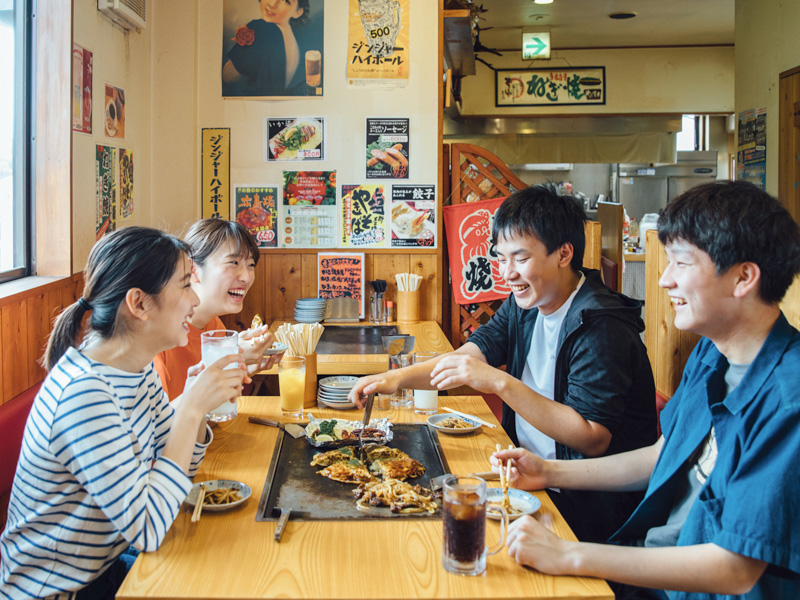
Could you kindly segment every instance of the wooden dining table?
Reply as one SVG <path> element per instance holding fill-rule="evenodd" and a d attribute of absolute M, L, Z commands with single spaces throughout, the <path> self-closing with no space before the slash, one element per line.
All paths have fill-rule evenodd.
<path fill-rule="evenodd" d="M 317 374 L 322 375 L 365 375 L 381 373 L 388 369 L 388 353 L 378 354 L 317 354 Z M 390 322 L 385 325 L 395 325 L 401 334 L 415 336 L 414 351 L 434 351 L 440 354 L 453 351 L 453 347 L 447 339 L 438 323 L 434 321 L 422 321 L 417 323 L 398 323 Z M 365 321 L 354 323 L 334 323 L 333 326 L 370 326 Z M 282 325 L 288 321 L 279 320 L 273 322 L 270 326 L 270 331 L 274 333 Z M 277 365 L 270 369 L 259 372 L 259 375 L 277 375 L 278 371 Z"/>
<path fill-rule="evenodd" d="M 140 554 L 117 595 L 118 599 L 224 599 L 291 598 L 314 599 L 489 599 L 524 598 L 613 600 L 613 594 L 605 581 L 591 578 L 545 575 L 517 564 L 504 549 L 488 559 L 485 574 L 472 577 L 451 574 L 442 568 L 442 522 L 440 518 L 410 519 L 401 517 L 382 520 L 289 521 L 281 543 L 274 542 L 275 521 L 256 521 L 257 510 L 279 430 L 247 421 L 250 416 L 281 420 L 278 397 L 240 397 L 238 418 L 214 427 L 214 439 L 194 480 L 230 479 L 246 483 L 254 493 L 245 503 L 226 512 L 204 513 L 198 522 L 190 522 L 192 508 L 184 505 L 158 551 Z M 466 435 L 438 435 L 450 471 L 461 474 L 490 470 L 488 459 L 498 442 L 505 448 L 510 442 L 501 427 L 483 427 Z M 480 396 L 439 396 L 439 408 L 450 406 L 500 425 Z M 543 504 L 537 514 L 561 537 L 576 539 L 546 493 L 535 492 Z M 373 412 L 374 417 L 388 416 L 393 423 L 423 423 L 425 418 L 405 407 Z M 361 412 L 313 408 L 314 417 L 360 419 Z M 487 527 L 487 544 L 495 544 L 500 534 L 500 523 L 491 520 Z"/>

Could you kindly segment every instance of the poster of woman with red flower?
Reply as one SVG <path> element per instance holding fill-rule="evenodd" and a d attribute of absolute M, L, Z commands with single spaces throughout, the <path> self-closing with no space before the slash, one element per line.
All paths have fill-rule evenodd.
<path fill-rule="evenodd" d="M 224 0 L 223 6 L 222 97 L 242 97 L 323 96 L 323 52 L 324 0 Z"/>

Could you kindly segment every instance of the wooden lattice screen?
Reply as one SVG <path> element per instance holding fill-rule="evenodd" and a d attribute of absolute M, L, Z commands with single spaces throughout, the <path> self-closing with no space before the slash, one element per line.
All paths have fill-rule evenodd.
<path fill-rule="evenodd" d="M 450 149 L 450 198 L 453 205 L 506 196 L 528 186 L 514 175 L 501 159 L 486 149 L 470 144 L 451 144 Z M 472 331 L 488 321 L 500 306 L 503 300 L 462 305 L 457 304 L 450 285 L 451 325 L 449 335 L 452 346 L 457 348 L 464 344 Z M 601 237 L 599 222 L 587 222 L 584 266 L 596 269 L 600 269 Z"/>

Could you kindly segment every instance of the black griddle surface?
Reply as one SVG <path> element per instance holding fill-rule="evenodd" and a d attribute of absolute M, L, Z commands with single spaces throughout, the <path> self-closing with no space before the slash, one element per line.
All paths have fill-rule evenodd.
<path fill-rule="evenodd" d="M 325 325 L 324 331 L 316 347 L 317 354 L 386 354 L 381 336 L 398 335 L 398 330 L 396 326 L 337 326 Z"/>

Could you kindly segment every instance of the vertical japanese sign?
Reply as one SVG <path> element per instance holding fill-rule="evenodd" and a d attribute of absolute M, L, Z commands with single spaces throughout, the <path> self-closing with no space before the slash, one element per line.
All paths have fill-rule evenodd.
<path fill-rule="evenodd" d="M 359 313 L 361 318 L 365 317 L 364 295 L 363 291 L 364 285 L 364 253 L 318 253 L 318 298 L 329 298 L 346 297 L 356 299 L 359 303 L 360 309 Z"/>
<path fill-rule="evenodd" d="M 487 200 L 444 207 L 444 223 L 446 228 L 448 253 L 451 269 L 453 292 L 457 303 L 463 305 L 506 298 L 512 292 L 500 273 L 496 250 L 491 241 L 491 229 L 495 212 L 506 198 Z"/>
<path fill-rule="evenodd" d="M 73 68 L 72 72 L 73 78 L 72 109 L 72 130 L 77 132 L 92 133 L 92 95 L 93 57 L 92 52 L 73 43 Z"/>
<path fill-rule="evenodd" d="M 236 185 L 234 188 L 235 220 L 249 230 L 259 248 L 277 248 L 278 239 L 277 234 L 278 216 L 277 205 L 278 191 L 277 187 L 247 185 Z"/>
<path fill-rule="evenodd" d="M 392 186 L 391 205 L 391 247 L 436 247 L 436 202 L 434 185 L 404 185 L 396 184 Z"/>
<path fill-rule="evenodd" d="M 282 247 L 297 248 L 336 247 L 336 171 L 283 171 L 283 208 L 281 214 L 280 237 Z"/>
<path fill-rule="evenodd" d="M 202 218 L 217 218 L 229 220 L 230 210 L 230 128 L 202 128 L 202 163 L 201 186 Z"/>
<path fill-rule="evenodd" d="M 122 219 L 126 219 L 133 216 L 134 208 L 134 199 L 133 195 L 134 185 L 134 169 L 133 150 L 121 148 L 119 150 L 119 174 L 120 210 Z"/>
<path fill-rule="evenodd" d="M 115 162 L 116 148 L 103 145 L 96 145 L 95 173 L 96 177 L 96 241 L 106 234 L 116 229 L 116 201 Z"/>
<path fill-rule="evenodd" d="M 385 201 L 383 185 L 342 185 L 342 201 L 341 205 L 342 221 L 341 243 L 343 247 L 385 246 Z"/>
<path fill-rule="evenodd" d="M 495 106 L 602 105 L 606 103 L 605 82 L 605 67 L 576 67 L 564 69 L 538 69 L 518 70 L 498 69 L 495 73 Z"/>
<path fill-rule="evenodd" d="M 751 182 L 763 190 L 766 188 L 766 108 L 759 108 L 741 112 L 738 116 L 737 172 L 736 179 Z"/>
<path fill-rule="evenodd" d="M 402 87 L 407 84 L 409 72 L 409 0 L 349 0 L 349 18 L 347 68 L 348 83 L 352 85 L 375 85 L 383 87 Z"/>
<path fill-rule="evenodd" d="M 366 118 L 366 179 L 386 178 L 395 179 L 409 179 L 409 158 L 410 154 L 409 131 L 409 119 L 405 118 L 393 119 Z"/>

